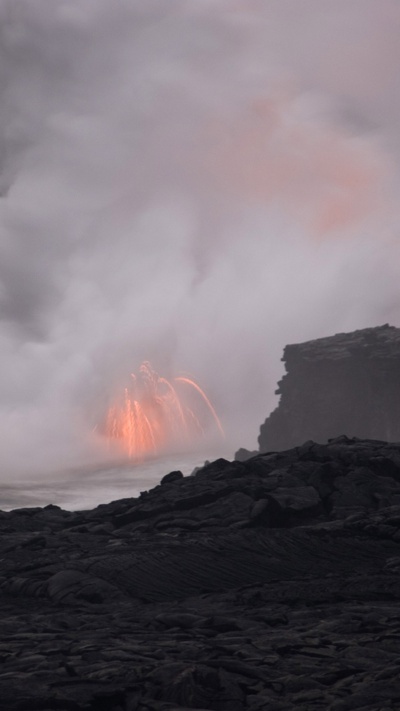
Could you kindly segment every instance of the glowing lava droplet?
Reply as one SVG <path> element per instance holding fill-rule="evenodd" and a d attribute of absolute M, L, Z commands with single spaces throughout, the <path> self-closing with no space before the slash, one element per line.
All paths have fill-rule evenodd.
<path fill-rule="evenodd" d="M 156 373 L 147 360 L 140 367 L 138 375 L 132 374 L 132 381 L 130 387 L 125 389 L 122 401 L 109 409 L 105 425 L 105 433 L 108 438 L 117 440 L 131 458 L 141 459 L 149 455 L 156 454 L 167 448 L 182 448 L 201 438 L 211 422 L 221 437 L 225 437 L 220 421 L 212 404 L 204 392 L 196 382 L 186 377 L 177 377 L 171 382 Z"/>

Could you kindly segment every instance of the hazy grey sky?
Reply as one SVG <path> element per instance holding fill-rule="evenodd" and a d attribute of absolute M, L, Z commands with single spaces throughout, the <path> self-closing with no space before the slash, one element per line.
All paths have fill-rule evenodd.
<path fill-rule="evenodd" d="M 102 457 L 101 445 L 91 433 L 108 399 L 144 358 L 166 375 L 191 372 L 211 396 L 234 444 L 255 447 L 259 424 L 275 404 L 274 391 L 281 372 L 280 358 L 284 344 L 386 322 L 400 326 L 399 195 L 400 120 L 400 2 L 394 0 L 14 0 L 0 0 L 0 467 L 4 475 L 27 467 L 35 471 Z"/>

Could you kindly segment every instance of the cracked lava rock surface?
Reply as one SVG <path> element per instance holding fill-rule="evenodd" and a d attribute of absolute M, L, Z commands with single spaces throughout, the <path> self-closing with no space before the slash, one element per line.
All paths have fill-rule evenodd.
<path fill-rule="evenodd" d="M 0 706 L 3 711 L 183 711 L 190 708 L 205 711 L 387 711 L 400 708 L 400 444 L 340 437 L 323 445 L 310 442 L 283 452 L 260 454 L 244 462 L 215 461 L 186 478 L 176 471 L 165 476 L 160 485 L 136 498 L 119 500 L 89 511 L 69 512 L 54 506 L 0 512 Z"/>

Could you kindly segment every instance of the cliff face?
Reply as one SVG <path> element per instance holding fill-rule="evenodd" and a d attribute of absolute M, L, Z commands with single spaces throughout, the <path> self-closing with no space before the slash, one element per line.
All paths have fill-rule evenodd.
<path fill-rule="evenodd" d="M 279 383 L 277 393 L 281 396 L 279 404 L 260 428 L 259 444 L 260 451 L 279 450 L 298 445 L 310 438 L 321 443 L 341 434 L 352 436 L 391 441 L 400 441 L 400 329 L 386 325 L 380 327 L 369 328 L 293 345 L 285 346 L 283 358 L 287 372 Z"/>

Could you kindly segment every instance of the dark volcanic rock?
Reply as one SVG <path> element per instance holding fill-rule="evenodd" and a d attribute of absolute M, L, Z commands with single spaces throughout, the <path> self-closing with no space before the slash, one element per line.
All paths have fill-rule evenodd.
<path fill-rule="evenodd" d="M 200 469 L 194 476 L 167 475 L 159 486 L 135 499 L 126 499 L 74 514 L 52 507 L 0 512 L 0 700 L 4 711 L 54 710 L 75 711 L 183 711 L 191 708 L 206 711 L 392 710 L 400 708 L 400 667 L 398 656 L 400 637 L 400 445 L 341 437 L 323 445 L 309 441 L 288 451 L 256 456 L 243 462 L 216 461 Z"/>
<path fill-rule="evenodd" d="M 279 383 L 280 403 L 261 426 L 259 440 L 260 451 L 282 450 L 309 439 L 325 442 L 330 438 L 344 433 L 349 436 L 396 441 L 400 441 L 400 329 L 386 325 L 375 328 L 368 328 L 349 333 L 340 334 L 303 343 L 285 346 L 283 358 L 287 372 Z"/>
<path fill-rule="evenodd" d="M 236 461 L 245 461 L 257 455 L 258 451 L 257 450 L 253 451 L 248 450 L 244 448 L 241 448 L 236 452 L 234 457 Z"/>

